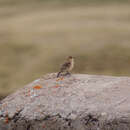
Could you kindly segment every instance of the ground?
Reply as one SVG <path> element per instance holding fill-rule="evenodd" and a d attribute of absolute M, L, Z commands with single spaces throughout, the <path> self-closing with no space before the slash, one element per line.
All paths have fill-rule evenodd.
<path fill-rule="evenodd" d="M 37 78 L 46 73 L 59 71 L 59 67 L 63 62 L 65 57 L 69 55 L 73 55 L 76 59 L 75 68 L 73 72 L 74 73 L 103 74 L 108 75 L 122 75 L 130 76 L 130 71 L 129 67 L 130 61 L 130 42 L 130 9 L 128 3 L 123 3 L 93 4 L 57 5 L 53 6 L 49 4 L 48 5 L 40 4 L 35 2 L 30 4 L 22 3 L 18 4 L 14 2 L 15 3 L 1 4 L 0 9 L 0 53 L 1 64 L 0 65 L 0 95 L 4 96 L 14 91 L 18 88 Z"/>

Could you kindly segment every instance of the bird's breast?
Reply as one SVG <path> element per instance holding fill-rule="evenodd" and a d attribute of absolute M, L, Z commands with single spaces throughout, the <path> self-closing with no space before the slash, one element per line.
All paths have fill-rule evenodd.
<path fill-rule="evenodd" d="M 72 60 L 69 70 L 72 70 L 74 66 L 74 61 Z"/>

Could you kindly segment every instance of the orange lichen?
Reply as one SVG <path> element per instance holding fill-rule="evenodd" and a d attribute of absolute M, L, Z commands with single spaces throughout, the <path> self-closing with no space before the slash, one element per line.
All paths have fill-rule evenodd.
<path fill-rule="evenodd" d="M 62 80 L 65 78 L 61 77 L 61 81 Z"/>
<path fill-rule="evenodd" d="M 44 129 L 46 127 L 44 123 L 42 126 Z"/>
<path fill-rule="evenodd" d="M 64 79 L 65 78 L 61 77 L 56 80 L 57 81 L 59 81 Z"/>
<path fill-rule="evenodd" d="M 41 89 L 42 87 L 43 86 L 37 85 L 32 88 L 34 89 Z"/>
<path fill-rule="evenodd" d="M 9 120 L 8 115 L 5 119 L 5 123 L 9 123 Z"/>
<path fill-rule="evenodd" d="M 55 81 L 59 81 L 61 79 L 59 78 Z"/>

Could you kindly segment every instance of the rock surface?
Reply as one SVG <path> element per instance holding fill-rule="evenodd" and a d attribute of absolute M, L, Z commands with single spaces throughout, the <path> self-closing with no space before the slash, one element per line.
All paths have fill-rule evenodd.
<path fill-rule="evenodd" d="M 130 78 L 126 77 L 122 77 L 102 76 L 96 75 L 76 74 L 69 76 L 58 78 L 56 78 L 56 74 L 49 74 L 29 84 L 15 93 L 10 95 L 0 102 L 0 130 L 130 130 Z"/>

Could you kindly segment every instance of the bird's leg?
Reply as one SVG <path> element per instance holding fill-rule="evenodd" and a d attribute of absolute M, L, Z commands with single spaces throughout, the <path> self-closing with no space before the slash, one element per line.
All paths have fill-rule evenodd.
<path fill-rule="evenodd" d="M 61 72 L 62 71 L 58 72 L 57 77 L 58 78 L 60 76 Z"/>

